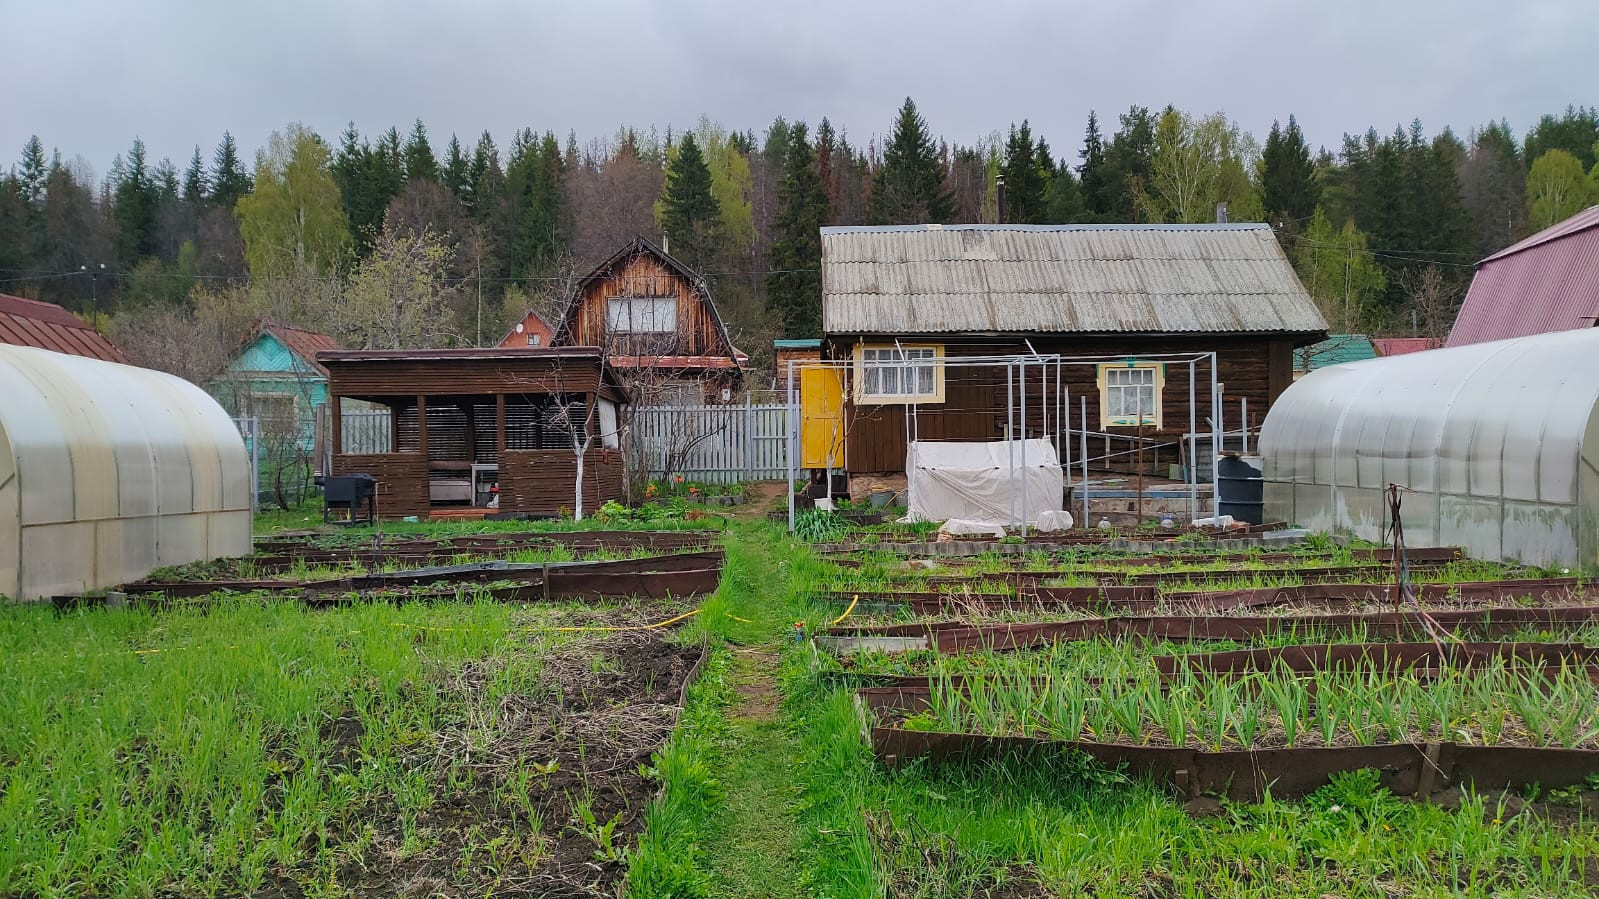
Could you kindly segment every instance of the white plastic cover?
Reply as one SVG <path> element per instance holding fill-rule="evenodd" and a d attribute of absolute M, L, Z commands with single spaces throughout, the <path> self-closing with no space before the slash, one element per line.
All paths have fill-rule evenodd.
<path fill-rule="evenodd" d="M 1070 512 L 1061 510 L 1059 511 L 1047 511 L 1040 513 L 1035 524 L 1038 530 L 1044 532 L 1058 532 L 1070 530 L 1074 523 L 1074 519 Z"/>
<path fill-rule="evenodd" d="M 940 535 L 957 536 L 982 536 L 1005 537 L 1005 529 L 1000 525 L 965 519 L 949 519 L 941 526 L 939 531 Z"/>
<path fill-rule="evenodd" d="M 912 441 L 907 454 L 908 518 L 914 521 L 941 521 L 961 519 L 1006 526 L 1034 523 L 1042 512 L 1062 509 L 1065 481 L 1053 446 L 1049 440 L 1030 439 L 1015 441 L 979 442 Z"/>
<path fill-rule="evenodd" d="M 1410 488 L 1401 505 L 1408 543 L 1463 546 L 1473 557 L 1554 566 L 1599 565 L 1599 342 L 1599 330 L 1585 328 L 1333 366 L 1307 374 L 1276 401 L 1263 424 L 1260 447 L 1264 462 L 1266 515 L 1317 530 L 1342 532 L 1381 540 L 1388 516 L 1384 491 L 1391 482 Z"/>
<path fill-rule="evenodd" d="M 200 388 L 173 376 L 140 368 L 30 348 L 0 345 L 0 596 L 26 600 L 107 587 L 144 576 L 154 568 L 250 552 L 251 546 L 249 463 L 240 434 L 225 411 Z"/>

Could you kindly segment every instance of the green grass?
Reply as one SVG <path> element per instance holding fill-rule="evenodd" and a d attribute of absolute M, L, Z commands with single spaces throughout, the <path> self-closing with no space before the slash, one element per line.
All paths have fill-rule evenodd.
<path fill-rule="evenodd" d="M 582 845 L 574 865 L 627 874 L 629 897 L 1287 896 L 1562 896 L 1592 893 L 1587 870 L 1599 849 L 1599 830 L 1572 808 L 1560 819 L 1468 791 L 1453 809 L 1389 798 L 1364 774 L 1350 774 L 1305 801 L 1218 805 L 1212 817 L 1191 817 L 1165 789 L 1057 752 L 980 763 L 886 769 L 873 759 L 851 691 L 863 673 L 1124 675 L 1184 646 L 1147 641 L 1061 645 L 1029 653 L 819 657 L 792 637 L 794 621 L 814 633 L 843 610 L 809 598 L 840 586 L 841 571 L 771 525 L 738 521 L 727 524 L 728 565 L 721 589 L 671 639 L 685 646 L 709 639 L 713 654 L 671 737 L 644 766 L 661 797 L 640 810 L 645 831 L 614 832 L 601 796 L 573 781 L 571 814 L 549 814 L 533 801 L 543 784 L 579 766 L 569 758 L 556 771 L 538 748 L 508 749 L 498 736 L 526 703 L 570 686 L 572 660 L 597 684 L 612 678 L 619 660 L 584 654 L 597 636 L 545 628 L 665 618 L 659 607 L 510 606 L 488 602 L 368 604 L 319 612 L 249 596 L 209 602 L 204 610 L 65 612 L 29 607 L 0 610 L 0 648 L 8 662 L 0 686 L 0 895 L 376 895 L 361 884 L 383 865 L 428 860 L 441 875 L 412 891 L 483 894 L 541 891 L 517 876 L 543 869 L 558 843 Z M 385 527 L 385 533 L 438 536 L 579 527 L 572 524 L 449 522 Z M 494 746 L 516 760 L 484 781 L 473 770 Z M 980 573 L 1015 564 L 996 555 L 975 565 Z M 1418 704 L 1426 691 L 1372 694 Z M 1292 633 L 1251 642 L 1276 645 L 1312 636 Z M 1040 554 L 1027 567 L 1071 566 Z M 1592 690 L 1565 703 L 1587 709 Z M 1085 566 L 1103 553 L 1066 556 Z"/>

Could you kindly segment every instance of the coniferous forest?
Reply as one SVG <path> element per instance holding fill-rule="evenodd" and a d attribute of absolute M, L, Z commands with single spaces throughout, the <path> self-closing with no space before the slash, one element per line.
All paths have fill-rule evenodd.
<path fill-rule="evenodd" d="M 200 381 L 214 373 L 248 328 L 263 316 L 332 334 L 347 346 L 382 348 L 492 344 L 529 308 L 553 315 L 576 280 L 636 234 L 669 239 L 671 253 L 706 276 L 736 343 L 762 363 L 774 337 L 818 336 L 820 326 L 819 227 L 827 225 L 983 222 L 1046 224 L 1214 222 L 1222 202 L 1231 221 L 1268 221 L 1334 330 L 1401 336 L 1446 334 L 1477 260 L 1599 201 L 1599 109 L 1577 106 L 1546 115 L 1519 132 L 1504 120 L 1431 131 L 1420 122 L 1348 133 L 1337 147 L 1310 147 L 1291 114 L 1258 137 L 1223 116 L 1135 106 L 1111 118 L 1090 114 L 1082 133 L 1045 139 L 1024 120 L 969 146 L 944 140 L 908 98 L 879 139 L 857 140 L 826 118 L 813 124 L 777 118 L 763 130 L 730 130 L 707 118 L 688 132 L 630 129 L 590 140 L 525 129 L 511 135 L 431 135 L 420 120 L 406 130 L 324 135 L 290 124 L 259 148 L 241 148 L 228 133 L 184 162 L 151 159 L 137 137 L 103 175 L 36 135 L 0 179 L 0 291 L 60 303 L 112 335 L 138 361 Z"/>

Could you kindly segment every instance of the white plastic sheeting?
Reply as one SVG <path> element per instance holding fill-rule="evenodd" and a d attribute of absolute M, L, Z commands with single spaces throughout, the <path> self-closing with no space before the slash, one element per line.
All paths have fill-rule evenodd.
<path fill-rule="evenodd" d="M 1387 507 L 1384 491 L 1391 482 L 1410 488 L 1402 505 L 1404 531 L 1409 544 L 1462 545 L 1473 557 L 1548 566 L 1599 566 L 1599 329 L 1552 333 L 1340 365 L 1312 372 L 1291 386 L 1271 408 L 1260 434 L 1267 519 L 1376 540 L 1386 535 Z"/>
<path fill-rule="evenodd" d="M 1041 513 L 1062 508 L 1064 489 L 1063 473 L 1051 441 L 1042 439 L 1014 441 L 982 442 L 949 442 L 913 441 L 907 454 L 908 518 L 913 521 L 942 521 L 957 519 L 1008 526 L 1035 522 Z"/>
<path fill-rule="evenodd" d="M 250 468 L 243 441 L 226 412 L 200 388 L 174 376 L 144 369 L 31 348 L 0 345 L 0 595 L 22 601 L 107 587 L 143 576 L 158 567 L 248 553 L 251 548 Z"/>

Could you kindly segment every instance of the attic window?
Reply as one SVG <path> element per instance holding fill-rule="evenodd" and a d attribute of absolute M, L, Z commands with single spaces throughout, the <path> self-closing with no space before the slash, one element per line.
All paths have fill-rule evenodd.
<path fill-rule="evenodd" d="M 677 301 L 675 297 L 639 297 L 624 296 L 609 298 L 607 308 L 607 332 L 615 334 L 671 333 L 677 331 Z"/>

